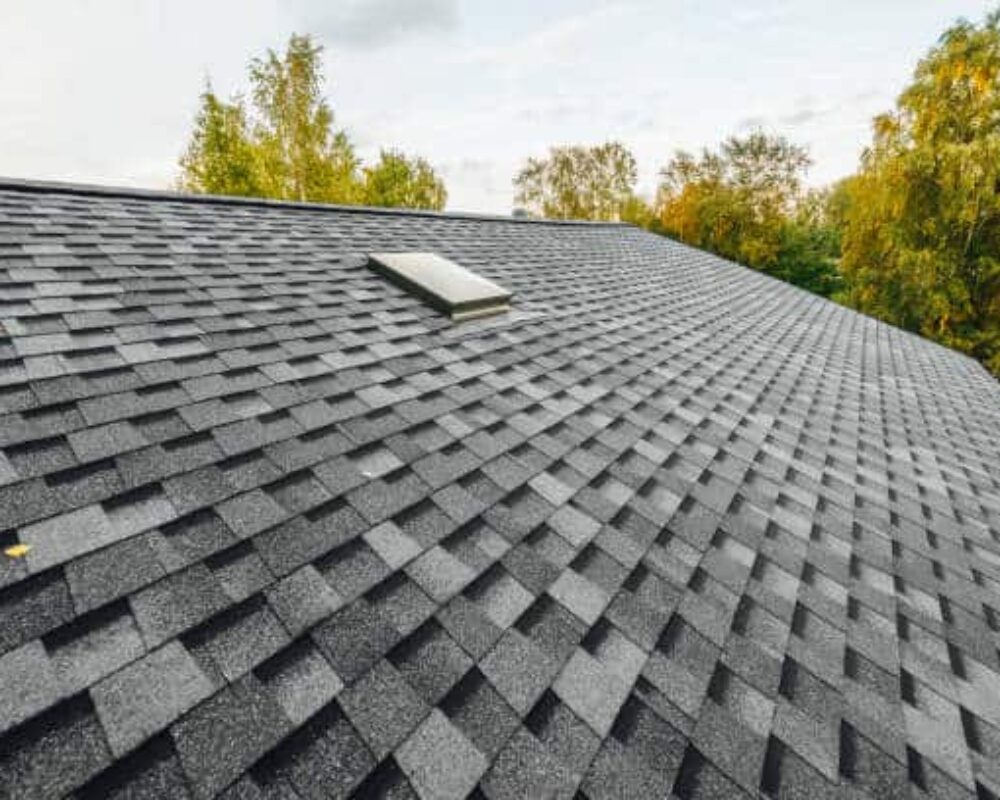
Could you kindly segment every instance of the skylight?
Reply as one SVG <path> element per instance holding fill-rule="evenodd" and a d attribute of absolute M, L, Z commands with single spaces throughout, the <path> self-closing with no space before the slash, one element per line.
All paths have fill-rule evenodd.
<path fill-rule="evenodd" d="M 453 262 L 433 253 L 407 252 L 390 253 L 375 253 L 370 255 L 372 268 L 407 290 L 421 297 L 434 306 L 449 313 L 453 320 L 460 321 L 508 312 L 512 293 L 489 280 Z"/>

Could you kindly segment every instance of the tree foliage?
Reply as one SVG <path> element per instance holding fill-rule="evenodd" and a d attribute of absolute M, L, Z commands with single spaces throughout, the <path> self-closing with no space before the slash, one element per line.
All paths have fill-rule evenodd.
<path fill-rule="evenodd" d="M 681 150 L 662 170 L 657 206 L 660 229 L 668 235 L 827 296 L 840 285 L 836 266 L 836 236 L 826 221 L 824 196 L 803 192 L 802 181 L 810 162 L 807 151 L 782 137 L 755 132 L 746 137 L 729 137 L 716 151 L 704 150 L 698 158 Z"/>
<path fill-rule="evenodd" d="M 447 197 L 444 183 L 423 158 L 409 158 L 399 151 L 383 150 L 377 163 L 364 169 L 363 190 L 365 204 L 373 206 L 389 206 L 436 209 L 443 208 Z"/>
<path fill-rule="evenodd" d="M 992 14 L 980 26 L 963 20 L 951 27 L 916 68 L 911 85 L 899 96 L 895 110 L 875 119 L 873 143 L 864 156 L 859 173 L 844 184 L 842 269 L 849 284 L 842 298 L 853 306 L 977 357 L 1000 375 L 1000 15 Z"/>
<path fill-rule="evenodd" d="M 255 58 L 250 65 L 250 102 L 238 95 L 228 102 L 220 99 L 209 84 L 204 91 L 189 143 L 180 161 L 179 187 L 192 192 L 265 197 L 286 200 L 441 209 L 446 199 L 444 184 L 425 160 L 393 151 L 384 151 L 378 164 L 364 169 L 346 132 L 335 127 L 334 113 L 323 95 L 322 48 L 308 36 L 292 35 L 283 54 L 269 50 L 263 58 Z"/>
<path fill-rule="evenodd" d="M 572 146 L 552 147 L 547 158 L 530 158 L 515 178 L 516 202 L 534 215 L 560 219 L 616 220 L 621 218 L 623 210 L 636 211 L 634 188 L 637 178 L 637 168 L 634 156 L 620 142 L 609 142 L 595 146 Z"/>
<path fill-rule="evenodd" d="M 256 151 L 250 140 L 246 110 L 242 98 L 236 96 L 230 104 L 220 101 L 209 84 L 201 96 L 201 105 L 195 120 L 195 127 L 185 153 L 180 160 L 182 174 L 178 184 L 187 191 L 248 196 L 264 194 L 260 184 L 261 172 Z"/>

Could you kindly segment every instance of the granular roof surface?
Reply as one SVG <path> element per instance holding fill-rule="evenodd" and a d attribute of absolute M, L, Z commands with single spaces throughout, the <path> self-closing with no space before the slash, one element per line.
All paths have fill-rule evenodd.
<path fill-rule="evenodd" d="M 751 271 L 628 226 L 572 224 L 240 202 L 8 182 L 0 190 L 0 695 L 0 796 L 15 798 L 81 797 L 702 798 L 996 798 L 1000 784 L 1000 386 L 972 360 Z M 461 325 L 370 270 L 368 252 L 433 251 L 515 292 L 510 313 Z"/>

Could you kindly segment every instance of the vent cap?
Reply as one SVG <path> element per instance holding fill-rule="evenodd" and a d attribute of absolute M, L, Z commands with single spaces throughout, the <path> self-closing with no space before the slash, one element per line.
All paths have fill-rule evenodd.
<path fill-rule="evenodd" d="M 453 320 L 460 321 L 508 312 L 513 293 L 461 266 L 434 253 L 404 252 L 370 254 L 372 269 L 442 310 L 448 312 Z"/>

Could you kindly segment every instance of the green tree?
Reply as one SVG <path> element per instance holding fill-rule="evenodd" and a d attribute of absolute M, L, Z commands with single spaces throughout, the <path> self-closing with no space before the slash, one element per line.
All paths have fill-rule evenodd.
<path fill-rule="evenodd" d="M 994 13 L 978 25 L 963 20 L 948 29 L 916 69 L 911 83 L 898 98 L 895 110 L 875 119 L 873 143 L 865 153 L 859 173 L 848 181 L 843 212 L 843 254 L 841 267 L 848 282 L 842 299 L 858 308 L 980 358 L 995 374 L 1000 374 L 1000 13 Z"/>
<path fill-rule="evenodd" d="M 285 200 L 350 204 L 368 202 L 379 205 L 442 208 L 446 195 L 443 183 L 426 161 L 395 152 L 385 154 L 375 167 L 364 169 L 346 132 L 336 128 L 333 110 L 323 95 L 322 48 L 309 37 L 292 34 L 284 53 L 269 52 L 250 62 L 250 107 L 241 95 L 228 102 L 219 99 L 208 85 L 203 93 L 191 137 L 180 162 L 179 186 L 187 191 L 263 197 Z"/>
<path fill-rule="evenodd" d="M 185 152 L 179 161 L 182 171 L 178 184 L 181 188 L 189 191 L 242 196 L 259 196 L 264 193 L 261 184 L 262 173 L 256 150 L 250 141 L 246 110 L 242 98 L 238 97 L 228 104 L 218 99 L 209 83 L 201 96 L 201 106 L 195 120 L 195 128 Z"/>
<path fill-rule="evenodd" d="M 333 129 L 334 114 L 322 94 L 323 77 L 321 60 L 322 48 L 306 36 L 291 35 L 285 54 L 280 56 L 270 49 L 264 58 L 253 59 L 250 66 L 252 93 L 257 118 L 254 133 L 255 145 L 260 153 L 267 196 L 287 200 L 351 203 L 357 200 L 357 170 L 359 162 L 345 133 Z"/>
<path fill-rule="evenodd" d="M 836 267 L 836 236 L 826 229 L 822 198 L 803 191 L 803 179 L 810 162 L 807 151 L 782 137 L 755 132 L 746 137 L 730 137 L 715 151 L 705 149 L 698 158 L 681 150 L 662 170 L 657 209 L 660 227 L 664 234 L 788 281 L 826 296 L 840 285 Z"/>
<path fill-rule="evenodd" d="M 597 146 L 567 146 L 551 148 L 547 158 L 529 158 L 514 180 L 516 192 L 515 201 L 533 215 L 560 219 L 619 220 L 623 210 L 629 207 L 635 212 L 634 188 L 637 178 L 636 158 L 619 142 L 608 142 Z"/>
<path fill-rule="evenodd" d="M 382 150 L 378 163 L 364 168 L 362 194 L 364 204 L 372 206 L 402 206 L 410 208 L 441 210 L 446 203 L 447 193 L 443 182 L 423 158 L 409 158 L 402 153 L 390 150 Z"/>

